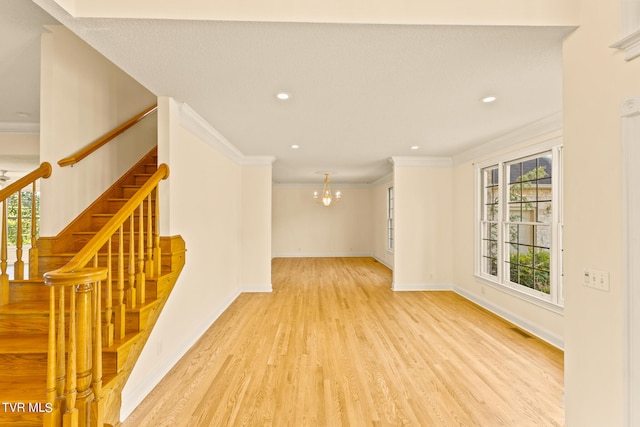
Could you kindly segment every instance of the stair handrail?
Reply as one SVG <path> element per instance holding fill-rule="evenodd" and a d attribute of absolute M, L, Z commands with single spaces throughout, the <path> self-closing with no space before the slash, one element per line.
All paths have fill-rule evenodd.
<path fill-rule="evenodd" d="M 104 421 L 104 399 L 102 387 L 102 346 L 112 346 L 114 339 L 125 339 L 125 311 L 145 302 L 145 276 L 160 277 L 161 259 L 159 228 L 159 203 L 158 184 L 169 176 L 169 166 L 161 163 L 156 171 L 81 250 L 64 266 L 44 274 L 44 284 L 50 287 L 50 303 L 46 402 L 53 410 L 44 417 L 44 426 L 68 425 L 74 427 L 78 425 L 102 426 Z M 128 238 L 128 282 L 125 290 L 125 234 L 124 227 L 128 219 L 129 223 Z M 117 240 L 117 278 L 113 279 L 112 258 L 112 240 L 115 236 Z M 69 325 L 65 326 L 65 316 L 56 314 L 56 293 L 58 313 L 63 313 L 67 305 L 74 312 L 69 317 Z M 99 251 L 106 246 L 106 266 L 99 266 Z M 112 281 L 116 283 L 115 290 L 116 306 L 112 308 Z M 153 211 L 152 195 L 155 195 L 155 215 Z M 137 240 L 135 219 L 137 211 Z M 67 290 L 69 302 L 65 305 Z M 145 205 L 147 214 L 145 226 Z M 92 267 L 87 265 L 93 260 Z"/>
<path fill-rule="evenodd" d="M 147 181 L 102 228 L 69 262 L 59 269 L 55 270 L 56 273 L 70 273 L 78 271 L 87 265 L 87 264 L 104 245 L 108 240 L 118 229 L 132 214 L 157 186 L 159 182 L 169 177 L 169 166 L 163 163 L 159 165 L 157 170 Z M 45 273 L 45 283 L 48 274 L 53 273 L 53 272 Z"/>
<path fill-rule="evenodd" d="M 28 174 L 22 177 L 0 190 L 0 202 L 3 202 L 7 198 L 29 185 L 42 178 L 48 178 L 51 176 L 52 170 L 51 164 L 47 162 L 43 162 L 39 167 Z"/>
<path fill-rule="evenodd" d="M 127 121 L 117 127 L 71 155 L 58 161 L 58 165 L 62 167 L 71 166 L 79 162 L 103 146 L 135 125 L 149 115 L 157 110 L 158 106 L 154 104 Z"/>
<path fill-rule="evenodd" d="M 14 194 L 18 193 L 18 202 L 16 246 L 16 261 L 14 265 L 14 279 L 20 280 L 24 278 L 24 262 L 22 259 L 23 245 L 22 226 L 22 191 L 31 184 L 33 194 L 32 198 L 31 221 L 31 246 L 29 250 L 29 259 L 30 277 L 34 277 L 37 273 L 37 257 L 38 251 L 36 239 L 36 199 L 35 195 L 36 191 L 36 184 L 39 179 L 45 179 L 50 177 L 52 172 L 52 168 L 49 162 L 44 162 L 36 169 L 0 190 L 0 203 L 2 203 L 2 209 L 0 247 L 0 305 L 7 304 L 9 299 L 9 277 L 7 272 L 8 262 L 8 245 L 7 230 L 8 226 L 7 207 L 6 200 Z"/>

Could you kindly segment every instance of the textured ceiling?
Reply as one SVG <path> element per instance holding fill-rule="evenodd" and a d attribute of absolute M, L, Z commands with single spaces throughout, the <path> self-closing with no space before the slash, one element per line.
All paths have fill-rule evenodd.
<path fill-rule="evenodd" d="M 49 12 L 154 93 L 187 103 L 245 155 L 275 155 L 273 182 L 319 182 L 318 171 L 332 171 L 334 182 L 369 183 L 390 172 L 389 156 L 449 156 L 561 111 L 561 42 L 570 29 L 565 27 L 479 27 L 280 23 L 105 19 L 73 19 L 49 0 L 38 0 Z M 278 91 L 288 91 L 293 97 L 284 103 L 274 98 Z M 479 99 L 490 94 L 499 97 L 494 104 L 482 104 Z M 7 120 L 9 113 L 1 112 L 0 122 Z"/>

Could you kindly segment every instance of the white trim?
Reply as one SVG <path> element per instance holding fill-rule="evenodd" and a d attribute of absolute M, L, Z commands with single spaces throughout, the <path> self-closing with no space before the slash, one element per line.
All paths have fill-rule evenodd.
<path fill-rule="evenodd" d="M 612 48 L 616 48 L 625 51 L 625 58 L 627 62 L 639 56 L 640 56 L 640 0 L 620 0 L 621 20 L 622 38 L 618 41 L 610 46 Z"/>
<path fill-rule="evenodd" d="M 559 138 L 560 134 L 553 134 L 560 132 L 562 128 L 562 113 L 558 112 L 530 124 L 517 129 L 502 136 L 485 142 L 478 146 L 453 156 L 453 166 L 455 166 L 495 153 L 504 149 L 534 140 L 548 135 L 554 140 Z"/>
<path fill-rule="evenodd" d="M 270 283 L 266 283 L 268 284 L 259 284 L 243 285 L 241 291 L 243 293 L 269 293 L 273 291 L 272 284 Z"/>
<path fill-rule="evenodd" d="M 173 99 L 171 100 L 177 107 L 178 114 L 180 125 L 201 139 L 221 153 L 239 165 L 244 166 L 271 166 L 275 160 L 275 156 L 246 156 L 241 152 L 194 110 L 190 106 L 185 103 L 178 103 Z"/>
<path fill-rule="evenodd" d="M 559 136 L 542 142 L 495 156 L 474 164 L 474 182 L 475 186 L 474 197 L 475 228 L 474 233 L 474 274 L 477 280 L 531 303 L 558 313 L 563 313 L 564 300 L 561 295 L 562 285 L 560 281 L 562 277 L 559 273 L 561 252 L 560 231 L 561 218 L 557 215 L 561 212 L 562 200 L 562 193 L 560 186 L 562 180 L 560 170 L 562 140 Z M 506 165 L 512 162 L 518 162 L 531 156 L 536 156 L 544 152 L 551 152 L 553 159 L 552 169 L 553 183 L 553 199 L 552 204 L 553 220 L 549 224 L 552 234 L 550 260 L 553 274 L 550 278 L 552 287 L 550 295 L 540 295 L 535 291 L 530 291 L 515 284 L 511 285 L 508 279 L 507 265 L 504 261 L 507 256 L 505 233 L 509 222 L 503 209 L 504 203 L 499 203 L 498 224 L 503 226 L 498 228 L 498 259 L 502 266 L 498 268 L 497 279 L 482 272 L 481 255 L 482 223 L 483 223 L 481 206 L 483 189 L 482 170 L 489 167 L 498 166 L 499 180 L 501 191 L 501 200 L 508 201 L 508 191 L 504 177 Z"/>
<path fill-rule="evenodd" d="M 0 122 L 0 134 L 40 134 L 40 123 L 12 122 Z"/>
<path fill-rule="evenodd" d="M 373 255 L 371 255 L 375 260 L 382 264 L 390 270 L 393 271 L 393 266 L 386 261 L 382 259 L 377 256 Z"/>
<path fill-rule="evenodd" d="M 271 185 L 275 188 L 310 188 L 318 190 L 322 188 L 322 183 L 323 179 L 321 179 L 315 183 L 274 183 Z M 347 188 L 351 188 L 362 189 L 371 188 L 371 184 L 346 183 L 342 183 L 336 182 L 332 180 L 330 183 L 333 190 L 335 190 L 334 186 L 336 187 L 340 187 L 340 189 Z"/>
<path fill-rule="evenodd" d="M 390 173 L 370 183 L 369 186 L 378 186 L 392 184 L 393 182 L 393 173 Z"/>
<path fill-rule="evenodd" d="M 450 167 L 453 165 L 451 157 L 416 157 L 398 156 L 394 156 L 389 159 L 394 166 L 395 167 L 409 167 L 432 168 L 445 168 Z"/>
<path fill-rule="evenodd" d="M 564 308 L 551 302 L 538 297 L 534 294 L 530 294 L 526 292 L 524 287 L 523 290 L 503 284 L 497 282 L 488 278 L 479 275 L 475 275 L 476 281 L 488 286 L 537 306 L 548 310 L 558 314 L 564 314 Z"/>
<path fill-rule="evenodd" d="M 640 227 L 636 221 L 640 214 L 640 170 L 637 166 L 640 158 L 640 96 L 632 98 L 626 99 L 621 105 L 621 123 L 623 212 L 622 230 L 623 240 L 623 279 L 625 299 L 625 318 L 626 346 L 623 366 L 625 382 L 625 414 L 628 426 L 640 424 L 640 311 L 637 306 L 640 302 Z"/>
<path fill-rule="evenodd" d="M 528 321 L 517 315 L 494 304 L 460 287 L 454 286 L 452 290 L 461 296 L 491 312 L 509 322 L 521 328 L 552 345 L 564 351 L 564 339 L 556 334 Z"/>
<path fill-rule="evenodd" d="M 633 33 L 623 38 L 609 47 L 614 48 L 625 51 L 625 60 L 630 61 L 635 58 L 640 56 L 640 29 Z"/>
<path fill-rule="evenodd" d="M 394 281 L 392 284 L 392 290 L 397 292 L 408 291 L 452 291 L 453 287 L 451 284 L 445 283 L 398 283 Z"/>
<path fill-rule="evenodd" d="M 236 292 L 219 306 L 218 309 L 213 311 L 211 316 L 204 320 L 198 328 L 190 328 L 189 331 L 194 333 L 187 334 L 184 340 L 180 343 L 165 346 L 164 347 L 178 350 L 172 355 L 166 355 L 162 357 L 161 365 L 155 368 L 153 372 L 154 376 L 147 376 L 144 382 L 140 383 L 132 390 L 126 390 L 126 398 L 122 400 L 120 411 L 120 419 L 123 421 L 136 409 L 155 387 L 170 371 L 178 362 L 197 342 L 238 297 L 241 292 Z"/>
<path fill-rule="evenodd" d="M 353 253 L 349 252 L 327 253 L 314 253 L 298 252 L 293 253 L 282 253 L 274 254 L 271 258 L 322 258 L 345 257 L 371 257 L 374 256 L 370 253 Z"/>

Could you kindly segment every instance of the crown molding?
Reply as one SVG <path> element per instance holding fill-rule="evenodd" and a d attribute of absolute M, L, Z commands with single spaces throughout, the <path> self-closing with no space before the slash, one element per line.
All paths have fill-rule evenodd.
<path fill-rule="evenodd" d="M 635 58 L 640 56 L 640 29 L 623 38 L 609 47 L 614 48 L 621 50 L 625 52 L 625 60 L 630 61 Z"/>
<path fill-rule="evenodd" d="M 429 168 L 446 168 L 452 166 L 452 159 L 449 157 L 412 157 L 398 156 L 394 156 L 388 159 L 395 167 L 406 167 Z"/>
<path fill-rule="evenodd" d="M 5 134 L 40 134 L 40 124 L 36 122 L 0 122 L 0 133 Z"/>
<path fill-rule="evenodd" d="M 511 147 L 554 133 L 559 133 L 562 129 L 562 113 L 559 112 L 524 126 L 497 138 L 483 142 L 473 148 L 455 155 L 453 158 L 453 165 L 456 166 L 493 153 Z M 560 135 L 554 135 L 555 138 Z"/>
<path fill-rule="evenodd" d="M 385 184 L 389 184 L 393 182 L 393 173 L 390 173 L 370 183 L 371 186 L 377 186 Z"/>
<path fill-rule="evenodd" d="M 272 187 L 277 188 L 304 188 L 315 189 L 322 188 L 323 183 L 321 180 L 316 183 L 290 183 L 276 182 L 272 183 Z M 356 189 L 364 189 L 372 187 L 372 184 L 364 183 L 343 183 L 331 181 L 330 184 L 333 189 L 343 189 L 347 188 Z"/>
<path fill-rule="evenodd" d="M 209 145 L 239 165 L 244 166 L 271 166 L 275 160 L 275 156 L 246 156 L 239 150 L 194 110 L 190 106 L 185 103 L 178 103 L 174 100 L 171 100 L 177 108 L 180 125 L 204 141 Z"/>

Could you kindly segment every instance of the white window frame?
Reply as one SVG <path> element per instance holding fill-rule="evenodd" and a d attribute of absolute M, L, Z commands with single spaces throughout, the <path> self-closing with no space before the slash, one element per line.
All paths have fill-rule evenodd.
<path fill-rule="evenodd" d="M 387 222 L 386 220 L 387 228 L 387 251 L 393 252 L 394 248 L 394 199 L 395 195 L 393 186 L 389 186 L 387 189 Z"/>
<path fill-rule="evenodd" d="M 564 297 L 562 274 L 562 229 L 563 225 L 562 200 L 562 144 L 560 138 L 552 140 L 488 159 L 475 164 L 475 276 L 479 281 L 530 302 L 556 312 L 563 313 Z M 507 180 L 507 164 L 540 155 L 551 152 L 552 160 L 552 213 L 551 226 L 550 272 L 551 291 L 549 295 L 509 281 L 509 267 L 505 260 L 508 253 L 508 244 L 504 236 L 508 233 L 509 221 L 504 205 L 509 199 Z M 500 200 L 498 207 L 498 262 L 497 277 L 483 272 L 482 234 L 483 214 L 483 201 L 484 185 L 482 173 L 485 168 L 498 167 L 498 176 Z"/>

